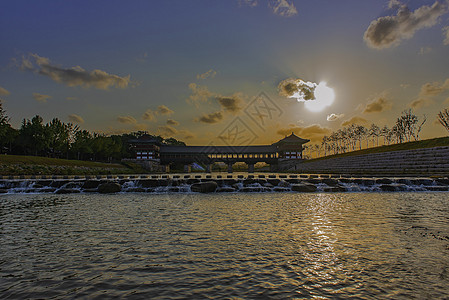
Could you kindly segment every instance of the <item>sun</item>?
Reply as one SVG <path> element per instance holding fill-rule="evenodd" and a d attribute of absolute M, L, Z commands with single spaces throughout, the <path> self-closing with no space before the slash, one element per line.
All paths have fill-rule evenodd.
<path fill-rule="evenodd" d="M 309 111 L 316 112 L 322 111 L 325 107 L 329 106 L 334 102 L 335 96 L 334 90 L 326 85 L 327 83 L 323 81 L 316 86 L 315 91 L 315 100 L 313 100 L 305 101 L 305 106 Z"/>

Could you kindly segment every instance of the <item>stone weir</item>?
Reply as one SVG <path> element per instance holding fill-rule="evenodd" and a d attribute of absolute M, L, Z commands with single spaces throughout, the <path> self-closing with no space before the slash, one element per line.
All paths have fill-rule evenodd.
<path fill-rule="evenodd" d="M 48 193 L 59 194 L 82 193 L 198 193 L 258 192 L 403 192 L 449 191 L 449 177 L 434 178 L 412 177 L 395 178 L 357 177 L 333 175 L 266 174 L 226 175 L 201 175 L 171 174 L 167 175 L 102 176 L 90 177 L 58 177 L 54 176 L 50 178 L 44 176 L 28 178 L 12 177 L 0 178 L 0 193 L 6 194 L 27 193 Z"/>

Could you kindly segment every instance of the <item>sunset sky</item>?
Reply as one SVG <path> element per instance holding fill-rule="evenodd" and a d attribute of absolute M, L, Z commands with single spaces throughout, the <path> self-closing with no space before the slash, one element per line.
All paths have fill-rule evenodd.
<path fill-rule="evenodd" d="M 246 141 L 253 144 L 273 143 L 291 132 L 317 142 L 322 136 L 353 122 L 368 126 L 372 123 L 391 126 L 403 110 L 413 108 L 416 115 L 428 117 L 420 137 L 427 138 L 447 135 L 447 131 L 436 122 L 437 113 L 449 105 L 449 1 L 317 0 L 247 0 L 81 1 L 36 1 L 6 0 L 0 2 L 0 97 L 13 126 L 19 128 L 23 117 L 28 119 L 39 113 L 46 123 L 56 116 L 65 122 L 78 123 L 82 129 L 109 134 L 143 130 L 166 137 L 173 136 L 191 145 L 227 143 L 222 137 L 236 128 L 246 134 Z"/>

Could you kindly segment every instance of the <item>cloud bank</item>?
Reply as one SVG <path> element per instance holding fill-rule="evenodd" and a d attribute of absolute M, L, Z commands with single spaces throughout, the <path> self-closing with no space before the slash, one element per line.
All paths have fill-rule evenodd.
<path fill-rule="evenodd" d="M 448 12 L 448 8 L 447 3 L 441 3 L 437 1 L 431 6 L 424 5 L 412 12 L 405 4 L 404 4 L 396 0 L 389 2 L 389 9 L 397 9 L 396 15 L 381 17 L 371 22 L 364 34 L 364 39 L 368 46 L 377 49 L 383 49 L 399 45 L 402 40 L 410 39 L 414 36 L 415 32 L 421 29 L 434 26 L 440 17 Z"/>
<path fill-rule="evenodd" d="M 124 88 L 128 87 L 130 80 L 130 75 L 123 77 L 117 75 L 109 74 L 105 71 L 99 70 L 88 71 L 79 66 L 68 68 L 64 68 L 51 63 L 51 62 L 48 58 L 42 57 L 36 54 L 30 54 L 26 57 L 22 56 L 21 69 L 33 72 L 37 74 L 49 77 L 56 82 L 64 84 L 71 87 L 80 86 L 87 88 L 93 87 L 99 89 L 107 90 L 109 87 Z"/>

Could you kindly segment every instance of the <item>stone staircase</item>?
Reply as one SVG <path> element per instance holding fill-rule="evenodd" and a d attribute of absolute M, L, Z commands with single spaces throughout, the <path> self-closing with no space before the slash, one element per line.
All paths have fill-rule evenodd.
<path fill-rule="evenodd" d="M 449 173 L 449 147 L 438 147 L 380 153 L 345 157 L 333 158 L 313 162 L 303 162 L 288 166 L 284 171 L 292 171 L 300 173 L 325 174 L 371 175 L 382 176 L 447 176 Z"/>

